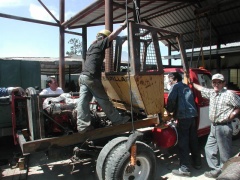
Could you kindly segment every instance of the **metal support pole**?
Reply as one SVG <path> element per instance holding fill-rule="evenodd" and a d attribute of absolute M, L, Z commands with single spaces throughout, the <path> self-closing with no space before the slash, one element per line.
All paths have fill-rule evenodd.
<path fill-rule="evenodd" d="M 60 33 L 59 40 L 60 44 L 59 45 L 59 84 L 62 89 L 65 90 L 65 61 L 64 57 L 65 47 L 65 39 L 64 28 L 61 24 L 64 22 L 65 6 L 65 0 L 60 0 L 60 16 L 59 35 Z"/>
<path fill-rule="evenodd" d="M 171 56 L 171 44 L 168 44 L 168 56 Z M 171 66 L 172 65 L 171 60 L 172 59 L 168 59 L 168 65 Z"/>
<path fill-rule="evenodd" d="M 211 16 L 210 19 L 210 53 L 208 65 L 208 70 L 211 70 L 211 61 L 212 55 L 211 57 L 212 51 L 212 25 Z"/>
<path fill-rule="evenodd" d="M 87 45 L 87 28 L 85 25 L 82 29 L 82 59 L 83 59 L 82 63 L 82 67 L 80 68 L 83 68 L 85 60 L 86 60 Z"/>
<path fill-rule="evenodd" d="M 111 31 L 112 33 L 113 29 L 113 1 L 111 0 L 105 0 L 105 28 Z M 110 72 L 111 69 L 112 59 L 111 60 L 113 51 L 112 47 L 110 48 L 108 48 L 105 53 L 105 60 L 106 58 L 105 65 L 105 72 Z"/>
<path fill-rule="evenodd" d="M 221 58 L 219 54 L 218 53 L 216 61 L 216 65 L 217 67 L 216 66 L 217 72 L 217 73 L 221 73 Z M 217 46 L 218 51 L 221 47 L 219 43 L 218 42 Z"/>

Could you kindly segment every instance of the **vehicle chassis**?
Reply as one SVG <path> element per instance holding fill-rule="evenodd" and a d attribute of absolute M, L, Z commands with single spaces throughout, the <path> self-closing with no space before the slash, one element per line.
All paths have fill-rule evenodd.
<path fill-rule="evenodd" d="M 20 145 L 23 155 L 27 155 L 31 153 L 48 150 L 52 148 L 69 146 L 82 143 L 86 141 L 91 141 L 111 136 L 122 134 L 126 132 L 132 132 L 134 135 L 134 131 L 138 129 L 157 126 L 160 127 L 165 128 L 165 122 L 171 118 L 164 116 L 164 109 L 163 68 L 159 44 L 158 41 L 161 39 L 167 39 L 176 38 L 178 41 L 178 46 L 181 53 L 184 71 L 188 68 L 181 34 L 158 28 L 151 27 L 146 25 L 129 22 L 128 27 L 129 32 L 128 41 L 130 56 L 128 62 L 126 63 L 121 62 L 121 58 L 122 44 L 128 39 L 125 37 L 118 37 L 116 40 L 113 58 L 107 59 L 105 63 L 105 67 L 113 67 L 109 69 L 105 68 L 105 72 L 102 75 L 102 82 L 111 100 L 116 108 L 132 112 L 140 113 L 144 112 L 146 118 L 136 120 L 121 125 L 105 127 L 92 130 L 83 134 L 73 133 L 57 137 L 45 138 L 43 117 L 42 98 L 47 98 L 48 96 L 39 95 L 35 89 L 30 87 L 26 91 L 28 97 L 20 97 L 26 100 L 26 111 L 28 115 L 28 129 L 17 129 L 16 124 L 16 114 L 12 112 L 12 122 L 13 126 L 14 142 Z M 19 97 L 12 96 L 12 110 L 15 111 L 16 103 Z M 130 140 L 130 147 L 135 144 L 137 138 L 134 138 L 134 140 Z M 123 64 L 127 66 L 124 73 L 123 71 Z M 108 150 L 109 155 L 112 150 Z"/>

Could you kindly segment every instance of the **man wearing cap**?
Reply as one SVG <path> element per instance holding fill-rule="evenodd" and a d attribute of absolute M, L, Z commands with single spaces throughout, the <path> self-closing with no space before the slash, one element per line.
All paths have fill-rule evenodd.
<path fill-rule="evenodd" d="M 79 78 L 80 90 L 80 96 L 77 107 L 77 129 L 79 133 L 83 133 L 94 128 L 90 126 L 91 120 L 89 102 L 93 99 L 93 95 L 107 116 L 112 122 L 113 126 L 114 125 L 122 124 L 126 122 L 131 118 L 128 116 L 122 117 L 119 113 L 114 107 L 110 101 L 106 92 L 105 91 L 101 81 L 101 75 L 103 62 L 105 58 L 105 50 L 111 46 L 111 43 L 117 36 L 126 26 L 126 20 L 118 29 L 111 33 L 110 31 L 105 29 L 101 31 L 97 34 L 96 40 L 91 44 L 86 54 L 86 60 Z"/>
<path fill-rule="evenodd" d="M 223 74 L 214 74 L 212 77 L 212 83 L 213 89 L 209 89 L 201 86 L 197 84 L 193 83 L 193 87 L 200 91 L 203 97 L 210 100 L 209 105 L 209 118 L 211 121 L 211 127 L 207 142 L 205 146 L 205 150 L 206 158 L 208 164 L 212 171 L 205 172 L 204 176 L 211 178 L 217 178 L 221 172 L 222 165 L 232 156 L 231 152 L 232 144 L 232 133 L 233 129 L 232 128 L 231 121 L 239 114 L 240 110 L 240 97 L 231 91 L 224 88 L 226 83 Z M 217 158 L 219 153 L 220 159 Z"/>

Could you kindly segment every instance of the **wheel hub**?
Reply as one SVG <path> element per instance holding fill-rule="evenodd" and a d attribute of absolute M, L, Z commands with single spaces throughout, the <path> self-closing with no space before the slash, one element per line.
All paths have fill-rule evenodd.
<path fill-rule="evenodd" d="M 148 159 L 144 157 L 137 157 L 136 165 L 135 166 L 131 166 L 129 163 L 125 168 L 125 170 L 123 175 L 123 179 L 126 180 L 131 180 L 135 179 L 133 180 L 147 179 L 148 175 L 149 177 L 150 169 L 150 165 Z"/>

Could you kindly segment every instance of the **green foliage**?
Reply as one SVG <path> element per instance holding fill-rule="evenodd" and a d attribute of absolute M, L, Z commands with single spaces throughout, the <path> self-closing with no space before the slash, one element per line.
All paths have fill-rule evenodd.
<path fill-rule="evenodd" d="M 73 46 L 70 47 L 70 51 L 68 51 L 65 53 L 69 56 L 74 55 L 82 55 L 82 42 L 79 41 L 81 40 L 74 38 L 71 39 L 67 42 Z"/>

